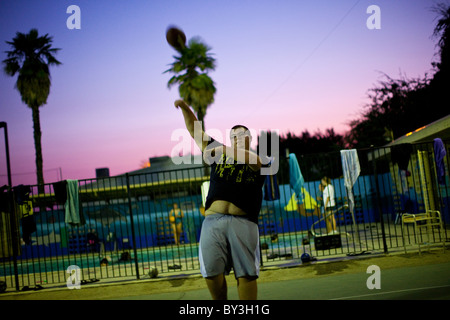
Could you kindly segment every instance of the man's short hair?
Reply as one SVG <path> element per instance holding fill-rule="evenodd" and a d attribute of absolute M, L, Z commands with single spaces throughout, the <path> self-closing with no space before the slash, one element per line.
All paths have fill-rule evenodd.
<path fill-rule="evenodd" d="M 246 126 L 238 124 L 238 125 L 233 126 L 231 129 L 232 130 L 238 129 L 239 128 L 243 128 L 247 131 L 249 131 L 249 130 Z"/>
<path fill-rule="evenodd" d="M 232 136 L 232 131 L 239 128 L 243 128 L 245 131 L 246 133 L 248 130 L 249 135 L 250 133 L 250 137 L 251 139 L 251 134 L 249 130 L 246 126 L 238 124 L 238 125 L 233 126 L 231 129 L 230 134 L 230 139 Z"/>
<path fill-rule="evenodd" d="M 239 124 L 235 125 L 232 129 L 231 127 L 231 131 L 241 128 L 244 128 L 246 132 L 247 131 L 250 131 L 247 127 L 241 124 Z"/>

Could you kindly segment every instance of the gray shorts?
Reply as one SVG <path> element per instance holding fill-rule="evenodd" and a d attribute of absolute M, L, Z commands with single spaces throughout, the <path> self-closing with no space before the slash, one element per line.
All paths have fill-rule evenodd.
<path fill-rule="evenodd" d="M 259 274 L 260 259 L 259 234 L 258 225 L 242 217 L 217 213 L 215 214 L 206 216 L 203 222 L 201 232 L 199 250 L 200 269 L 203 277 L 210 277 L 222 274 L 228 275 L 232 267 L 236 278 L 245 277 L 252 277 L 257 278 Z"/>

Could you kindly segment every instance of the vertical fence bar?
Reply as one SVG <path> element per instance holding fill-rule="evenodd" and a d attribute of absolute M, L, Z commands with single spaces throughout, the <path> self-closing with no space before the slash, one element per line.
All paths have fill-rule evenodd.
<path fill-rule="evenodd" d="M 16 217 L 15 206 L 14 198 L 13 197 L 12 186 L 10 186 L 9 191 L 8 189 L 10 208 L 10 215 L 11 233 L 13 248 L 13 259 L 14 273 L 16 290 L 18 291 L 19 289 L 18 266 L 17 261 L 18 252 L 17 247 L 18 247 L 17 238 L 18 238 L 17 229 Z"/>
<path fill-rule="evenodd" d="M 127 191 L 128 201 L 128 206 L 130 217 L 131 228 L 133 243 L 134 259 L 136 272 L 136 276 L 139 281 L 140 278 L 139 271 L 137 254 L 136 241 L 134 225 L 132 208 L 131 199 L 131 194 L 129 178 L 129 174 L 127 172 L 126 174 Z"/>
<path fill-rule="evenodd" d="M 8 195 L 10 210 L 10 214 L 11 232 L 13 248 L 13 259 L 15 280 L 16 290 L 19 290 L 18 267 L 17 262 L 18 251 L 17 249 L 18 245 L 17 240 L 18 236 L 17 231 L 16 217 L 15 206 L 13 195 L 12 184 L 11 169 L 10 165 L 9 142 L 8 136 L 7 123 L 2 121 L 0 123 L 0 127 L 4 127 L 5 146 L 7 169 L 8 182 L 9 186 L 8 191 Z"/>
<path fill-rule="evenodd" d="M 377 200 L 377 207 L 380 218 L 382 233 L 382 234 L 384 253 L 388 253 L 385 230 L 383 213 L 381 209 L 380 191 L 376 167 L 376 162 L 375 149 L 371 147 L 372 151 L 372 166 L 375 183 L 376 192 L 375 192 Z"/>
<path fill-rule="evenodd" d="M 125 272 L 127 277 L 134 261 L 137 280 L 146 277 L 146 265 L 155 264 L 161 272 L 171 272 L 172 268 L 167 269 L 171 263 L 186 264 L 186 270 L 198 268 L 198 264 L 194 260 L 202 218 L 194 209 L 202 198 L 197 184 L 208 178 L 203 176 L 198 181 L 195 173 L 203 168 L 149 172 L 117 178 L 98 179 L 80 182 L 80 191 L 84 199 L 83 210 L 92 211 L 106 203 L 113 209 L 128 210 L 127 223 L 112 224 L 112 231 L 125 227 L 128 239 L 133 246 L 134 256 Z M 4 272 L 11 289 L 22 287 L 46 281 L 54 283 L 66 281 L 63 275 L 67 264 L 79 264 L 82 269 L 104 279 L 124 276 L 121 265 L 107 268 L 93 268 L 94 254 L 78 252 L 82 243 L 76 239 L 77 250 L 70 250 L 70 244 L 63 241 L 72 232 L 77 236 L 82 230 L 72 228 L 62 231 L 64 223 L 64 212 L 53 193 L 52 185 L 48 184 L 43 194 L 38 191 L 39 186 L 33 186 L 33 198 L 35 202 L 37 229 L 32 245 L 12 247 L 17 250 L 14 255 L 0 261 L 0 271 Z M 355 185 L 355 209 L 362 210 L 362 216 L 355 212 L 357 225 L 362 224 L 363 230 L 356 228 L 355 232 L 361 231 L 361 238 L 365 244 L 385 253 L 399 246 L 399 241 L 394 241 L 392 232 L 398 232 L 398 226 L 391 224 L 396 213 L 405 210 L 402 199 L 393 199 L 398 194 L 404 194 L 417 204 L 409 209 L 414 212 L 423 210 L 423 200 L 420 194 L 427 191 L 421 183 L 416 160 L 411 167 L 412 176 L 403 184 L 398 185 L 397 194 L 395 185 L 398 172 L 392 164 L 392 157 L 388 148 L 373 148 L 366 149 L 368 162 L 364 162 L 364 172 Z M 278 176 L 280 184 L 280 202 L 265 202 L 260 215 L 261 241 L 270 245 L 269 251 L 261 250 L 261 265 L 284 258 L 281 253 L 290 252 L 295 256 L 300 256 L 301 251 L 317 252 L 317 256 L 330 256 L 352 251 L 350 235 L 346 245 L 336 249 L 314 250 L 313 243 L 301 242 L 316 219 L 300 217 L 299 213 L 284 209 L 291 199 L 292 191 L 289 186 L 288 162 L 283 159 Z M 322 175 L 330 175 L 334 180 L 336 204 L 346 201 L 339 164 L 335 153 L 298 156 L 305 182 L 304 186 L 312 198 L 316 198 L 316 189 Z M 184 227 L 188 241 L 181 247 L 171 246 L 172 238 L 158 240 L 158 220 L 162 226 L 168 226 L 167 210 L 173 201 L 178 201 L 181 208 L 195 216 Z M 448 221 L 448 211 L 445 206 L 448 202 L 448 172 L 443 190 L 437 189 L 442 215 Z M 12 219 L 11 233 L 17 232 L 20 225 L 14 207 L 19 208 L 11 189 L 11 214 L 7 219 Z M 350 231 L 351 226 L 347 212 L 336 213 L 340 231 Z M 103 225 L 107 217 L 101 213 L 99 223 L 92 224 L 104 239 L 107 235 Z M 53 227 L 49 224 L 49 217 L 60 224 L 61 240 L 52 236 Z M 431 169 L 434 164 L 430 145 L 414 144 L 414 148 L 427 150 Z M 437 183 L 433 169 L 426 182 L 434 188 Z M 51 204 L 49 209 L 39 211 L 49 200 Z M 278 235 L 278 242 L 271 242 L 270 235 Z M 19 241 L 20 234 L 16 234 L 10 241 Z M 269 253 L 280 254 L 273 258 L 268 258 Z M 376 232 L 372 228 L 372 222 L 377 222 Z M 138 270 L 144 267 L 142 276 Z M 365 159 L 360 152 L 360 160 Z M 17 262 L 13 270 L 14 258 Z"/>

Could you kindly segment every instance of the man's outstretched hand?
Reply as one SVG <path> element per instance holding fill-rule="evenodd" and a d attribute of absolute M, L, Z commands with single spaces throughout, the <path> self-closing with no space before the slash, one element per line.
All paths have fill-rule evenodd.
<path fill-rule="evenodd" d="M 189 109 L 189 107 L 185 101 L 180 99 L 181 100 L 176 100 L 174 103 L 175 107 L 178 108 L 185 109 Z"/>

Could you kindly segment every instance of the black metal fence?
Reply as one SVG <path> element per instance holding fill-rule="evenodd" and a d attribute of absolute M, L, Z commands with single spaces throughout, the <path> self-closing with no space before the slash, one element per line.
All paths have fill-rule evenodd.
<path fill-rule="evenodd" d="M 106 279 L 144 279 L 163 274 L 191 272 L 199 270 L 198 245 L 204 213 L 202 190 L 207 190 L 208 176 L 203 167 L 196 167 L 157 172 L 143 171 L 137 174 L 73 181 L 69 180 L 42 186 L 16 186 L 13 193 L 3 192 L 0 222 L 0 281 L 4 281 L 10 290 L 49 285 L 64 285 L 71 286 Z M 348 187 L 348 170 L 343 165 L 343 152 L 309 155 L 295 155 L 304 181 L 299 195 L 292 187 L 289 161 L 294 160 L 292 156 L 279 159 L 279 170 L 271 179 L 267 177 L 259 220 L 262 266 L 292 259 L 300 259 L 303 253 L 319 258 L 358 254 L 377 251 L 384 252 L 398 248 L 411 248 L 425 236 L 410 227 L 402 230 L 401 219 L 402 213 L 419 213 L 436 210 L 441 213 L 444 227 L 431 230 L 425 241 L 429 243 L 440 243 L 447 240 L 445 227 L 450 221 L 449 158 L 448 142 L 445 148 L 447 152 L 442 164 L 436 156 L 434 143 L 424 143 L 360 150 L 355 151 L 360 169 L 354 184 Z M 319 184 L 324 176 L 330 177 L 335 192 L 336 206 L 332 212 L 338 229 L 328 235 Z M 169 217 L 175 203 L 184 214 L 180 221 L 174 221 Z M 179 222 L 182 228 L 178 245 L 174 226 Z"/>

